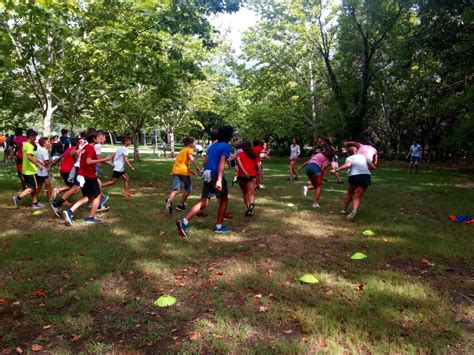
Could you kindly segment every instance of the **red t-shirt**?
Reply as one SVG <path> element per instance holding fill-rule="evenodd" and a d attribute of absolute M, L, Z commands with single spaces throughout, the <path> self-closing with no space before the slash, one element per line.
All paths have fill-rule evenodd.
<path fill-rule="evenodd" d="M 256 159 L 258 163 L 259 162 L 261 161 L 260 156 L 263 150 L 263 147 L 261 146 L 255 146 L 254 145 L 253 150 L 255 153 L 257 157 Z"/>
<path fill-rule="evenodd" d="M 76 158 L 70 154 L 75 148 L 76 147 L 70 147 L 65 151 L 62 162 L 61 161 L 60 172 L 63 173 L 70 173 L 73 167 L 76 160 Z"/>
<path fill-rule="evenodd" d="M 87 164 L 87 159 L 89 158 L 95 160 L 99 159 L 98 158 L 93 145 L 89 144 L 87 144 L 83 149 L 81 155 L 80 166 L 78 171 L 78 175 L 79 175 L 90 178 L 96 178 L 96 165 L 98 164 Z"/>
<path fill-rule="evenodd" d="M 23 158 L 22 148 L 24 141 L 25 143 L 27 139 L 26 136 L 17 136 L 14 138 L 14 142 L 17 146 L 18 147 L 17 152 L 17 157 L 21 159 Z"/>
<path fill-rule="evenodd" d="M 255 177 L 257 174 L 256 167 L 257 163 L 257 159 L 252 159 L 244 152 L 239 152 L 236 157 L 237 158 L 239 159 L 243 167 L 248 174 Z M 239 166 L 238 171 L 238 176 L 245 176 L 245 175 Z"/>

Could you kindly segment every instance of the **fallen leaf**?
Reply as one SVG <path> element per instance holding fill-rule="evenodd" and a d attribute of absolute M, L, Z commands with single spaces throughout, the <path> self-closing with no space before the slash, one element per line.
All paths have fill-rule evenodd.
<path fill-rule="evenodd" d="M 364 286 L 365 288 L 364 284 L 359 284 L 358 287 L 359 292 L 360 291 L 364 291 Z"/>
<path fill-rule="evenodd" d="M 258 244 L 258 247 L 265 247 L 266 245 L 262 243 Z"/>
<path fill-rule="evenodd" d="M 46 307 L 46 304 L 42 302 L 43 303 L 38 304 L 39 307 Z"/>
<path fill-rule="evenodd" d="M 43 347 L 41 345 L 33 344 L 32 345 L 32 351 L 36 352 L 41 351 L 43 351 Z"/>
<path fill-rule="evenodd" d="M 17 346 L 16 351 L 18 354 L 22 354 L 23 352 L 23 351 L 19 346 L 18 348 Z"/>
<path fill-rule="evenodd" d="M 36 292 L 36 296 L 40 298 L 44 298 L 46 294 L 46 291 L 42 288 L 38 289 Z"/>
<path fill-rule="evenodd" d="M 267 263 L 271 263 L 272 261 L 272 259 L 271 258 L 267 258 L 266 261 Z"/>
<path fill-rule="evenodd" d="M 74 299 L 77 301 L 81 300 L 80 299 L 80 296 L 76 295 L 75 297 L 74 295 Z"/>
<path fill-rule="evenodd" d="M 44 326 L 41 328 L 44 330 L 50 329 L 52 327 L 51 324 L 49 324 Z"/>
<path fill-rule="evenodd" d="M 216 272 L 216 275 L 221 276 L 225 274 L 224 272 Z"/>
<path fill-rule="evenodd" d="M 130 271 L 129 270 L 128 275 L 134 275 L 134 271 Z"/>
<path fill-rule="evenodd" d="M 190 340 L 194 341 L 200 338 L 201 338 L 201 334 L 198 332 L 194 332 L 194 334 L 193 332 L 189 338 Z"/>
<path fill-rule="evenodd" d="M 425 258 L 422 258 L 421 261 L 422 262 L 430 266 L 434 266 L 436 264 L 431 262 L 427 259 Z"/>
<path fill-rule="evenodd" d="M 7 304 L 7 300 L 5 299 L 0 299 L 0 305 L 6 305 Z"/>
<path fill-rule="evenodd" d="M 268 270 L 267 271 L 268 274 L 272 274 L 274 271 L 270 269 Z"/>
<path fill-rule="evenodd" d="M 3 348 L 2 351 L 3 354 L 7 354 L 11 353 L 12 349 L 8 348 Z"/>
<path fill-rule="evenodd" d="M 151 347 L 152 345 L 153 347 L 154 342 L 153 341 L 149 341 L 148 343 L 147 341 L 147 345 Z"/>
<path fill-rule="evenodd" d="M 264 313 L 269 311 L 269 308 L 264 306 L 260 306 L 259 308 L 259 312 Z"/>
<path fill-rule="evenodd" d="M 290 329 L 286 330 L 284 330 L 284 333 L 289 334 L 290 334 L 294 331 Z"/>
<path fill-rule="evenodd" d="M 211 267 L 206 270 L 209 272 L 210 272 L 214 270 L 214 269 L 215 268 Z"/>
<path fill-rule="evenodd" d="M 18 301 L 16 301 L 11 304 L 15 305 L 18 305 L 22 302 Z"/>
<path fill-rule="evenodd" d="M 262 298 L 262 294 L 257 294 L 253 296 L 256 298 Z"/>
<path fill-rule="evenodd" d="M 70 340 L 72 341 L 70 342 L 75 342 L 79 340 L 81 337 L 81 335 L 79 334 L 72 334 Z"/>

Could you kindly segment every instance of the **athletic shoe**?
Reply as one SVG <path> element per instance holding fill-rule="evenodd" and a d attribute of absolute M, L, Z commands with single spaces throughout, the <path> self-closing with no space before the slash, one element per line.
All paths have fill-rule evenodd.
<path fill-rule="evenodd" d="M 233 180 L 232 181 L 232 186 L 234 186 L 237 181 L 237 176 L 234 176 Z"/>
<path fill-rule="evenodd" d="M 185 211 L 186 209 L 186 205 L 184 204 L 179 204 L 176 208 L 176 210 L 181 211 Z"/>
<path fill-rule="evenodd" d="M 286 180 L 291 181 L 294 179 L 291 177 L 290 177 Z"/>
<path fill-rule="evenodd" d="M 327 178 L 323 178 L 322 181 L 324 182 L 328 182 L 328 179 Z"/>
<path fill-rule="evenodd" d="M 177 225 L 179 235 L 183 237 L 188 238 L 189 228 L 189 222 L 186 226 L 183 221 L 184 220 L 180 220 L 176 221 L 176 227 Z"/>
<path fill-rule="evenodd" d="M 312 207 L 315 208 L 320 208 L 321 206 L 317 203 L 313 203 Z"/>
<path fill-rule="evenodd" d="M 100 205 L 101 206 L 103 206 L 109 199 L 109 195 L 104 195 L 101 200 Z"/>
<path fill-rule="evenodd" d="M 54 202 L 50 205 L 51 207 L 51 209 L 56 217 L 61 218 L 61 208 L 59 207 L 54 206 Z"/>
<path fill-rule="evenodd" d="M 88 217 L 84 218 L 84 221 L 89 224 L 93 224 L 100 223 L 103 221 L 99 219 L 98 219 L 95 217 Z"/>
<path fill-rule="evenodd" d="M 52 200 L 55 200 L 57 196 L 58 192 L 58 189 L 57 188 L 53 188 L 52 193 Z"/>
<path fill-rule="evenodd" d="M 231 232 L 231 229 L 230 228 L 223 225 L 219 228 L 216 227 L 214 230 L 215 233 L 222 234 Z"/>
<path fill-rule="evenodd" d="M 39 209 L 45 206 L 44 205 L 44 204 L 38 202 L 38 203 L 32 205 L 32 208 L 35 209 Z"/>
<path fill-rule="evenodd" d="M 170 214 L 172 214 L 172 202 L 168 199 L 166 199 L 166 211 Z"/>
<path fill-rule="evenodd" d="M 307 197 L 308 191 L 308 187 L 307 186 L 303 186 L 303 193 L 304 197 Z"/>
<path fill-rule="evenodd" d="M 337 181 L 337 184 L 343 184 L 343 182 L 344 181 L 341 180 Z"/>
<path fill-rule="evenodd" d="M 345 210 L 341 210 L 340 212 L 341 214 L 345 214 L 348 212 Z"/>
<path fill-rule="evenodd" d="M 294 180 L 298 180 L 298 176 L 295 176 Z"/>
<path fill-rule="evenodd" d="M 260 184 L 259 187 L 261 190 L 265 189 L 265 186 L 262 184 Z"/>
<path fill-rule="evenodd" d="M 225 212 L 224 215 L 223 219 L 230 220 L 228 219 L 233 219 L 233 217 L 229 212 Z"/>
<path fill-rule="evenodd" d="M 16 208 L 20 208 L 20 200 L 18 200 L 17 196 L 13 196 L 12 198 Z"/>
<path fill-rule="evenodd" d="M 110 206 L 106 205 L 103 205 L 99 206 L 96 212 L 102 212 L 106 211 L 110 209 Z"/>
<path fill-rule="evenodd" d="M 73 222 L 73 213 L 69 210 L 64 210 L 63 213 L 64 219 L 66 223 L 66 225 L 71 226 L 72 226 Z"/>
<path fill-rule="evenodd" d="M 352 210 L 351 213 L 349 213 L 346 217 L 347 220 L 349 221 L 353 221 L 357 213 L 357 210 Z"/>
<path fill-rule="evenodd" d="M 253 210 L 255 205 L 253 203 L 251 204 L 250 204 L 246 212 L 245 211 L 245 216 L 252 216 L 254 214 Z"/>

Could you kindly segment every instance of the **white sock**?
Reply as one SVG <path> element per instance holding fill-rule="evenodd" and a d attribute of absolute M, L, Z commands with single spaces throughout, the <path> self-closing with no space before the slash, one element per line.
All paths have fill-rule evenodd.
<path fill-rule="evenodd" d="M 220 229 L 222 226 L 222 224 L 216 224 L 216 229 Z"/>
<path fill-rule="evenodd" d="M 183 218 L 182 221 L 184 225 L 188 225 L 189 221 L 185 218 Z"/>

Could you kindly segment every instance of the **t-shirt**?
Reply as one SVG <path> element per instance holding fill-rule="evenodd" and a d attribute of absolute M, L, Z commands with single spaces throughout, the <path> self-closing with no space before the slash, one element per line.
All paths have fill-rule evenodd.
<path fill-rule="evenodd" d="M 26 141 L 22 144 L 22 154 L 23 158 L 22 163 L 22 174 L 27 175 L 33 175 L 37 174 L 37 169 L 36 165 L 31 162 L 28 158 L 28 154 L 29 155 L 35 156 L 34 146 L 30 143 Z"/>
<path fill-rule="evenodd" d="M 75 161 L 75 156 L 72 156 L 71 153 L 74 149 L 74 147 L 70 147 L 65 151 L 62 162 L 61 161 L 60 172 L 63 173 L 70 173 L 73 167 L 76 160 Z"/>
<path fill-rule="evenodd" d="M 39 147 L 37 150 L 36 155 L 36 160 L 39 161 L 43 162 L 49 160 L 49 154 L 47 149 L 43 147 Z M 43 166 L 43 167 L 38 169 L 38 176 L 44 177 L 49 175 L 48 168 Z"/>
<path fill-rule="evenodd" d="M 182 149 L 181 149 L 176 158 L 170 175 L 172 175 L 176 174 L 188 176 L 190 175 L 189 164 L 189 154 L 193 154 L 193 148 L 191 147 L 186 147 Z"/>
<path fill-rule="evenodd" d="M 369 166 L 367 165 L 373 161 L 361 154 L 358 153 L 351 156 L 347 157 L 345 163 L 351 162 L 351 166 L 348 170 L 348 176 L 366 174 L 370 175 Z"/>
<path fill-rule="evenodd" d="M 23 143 L 27 140 L 25 136 L 16 136 L 13 141 L 17 146 L 17 157 L 21 159 L 23 158 Z"/>
<path fill-rule="evenodd" d="M 51 155 L 52 157 L 59 156 L 63 153 L 62 149 L 62 145 L 59 143 L 53 143 L 52 146 L 51 151 Z"/>
<path fill-rule="evenodd" d="M 313 155 L 309 161 L 308 164 L 317 164 L 321 169 L 330 164 L 330 162 L 328 158 L 324 155 L 322 153 L 318 153 L 314 155 Z"/>
<path fill-rule="evenodd" d="M 375 155 L 377 155 L 377 149 L 369 145 L 365 145 L 361 144 L 358 149 L 356 154 L 360 154 L 364 156 L 372 162 Z"/>
<path fill-rule="evenodd" d="M 98 164 L 87 164 L 87 159 L 89 158 L 90 159 L 97 160 L 97 155 L 93 146 L 93 145 L 88 144 L 82 149 L 81 153 L 80 164 L 78 172 L 78 176 L 79 175 L 90 178 L 96 178 L 96 165 Z"/>
<path fill-rule="evenodd" d="M 238 158 L 243 166 L 243 167 L 247 173 L 251 176 L 256 176 L 257 174 L 256 167 L 257 163 L 257 159 L 251 159 L 247 154 L 242 151 L 241 151 L 237 154 L 236 158 Z M 238 176 L 243 176 L 245 175 L 243 171 L 242 171 L 239 166 L 238 171 Z"/>
<path fill-rule="evenodd" d="M 113 163 L 114 165 L 113 169 L 114 171 L 123 172 L 124 170 L 124 159 L 126 155 L 128 158 L 129 151 L 128 153 L 128 148 L 124 146 L 117 148 Z"/>
<path fill-rule="evenodd" d="M 60 139 L 60 143 L 64 145 L 64 150 L 68 149 L 70 147 L 71 143 L 71 138 L 68 136 L 61 136 Z"/>
<path fill-rule="evenodd" d="M 253 150 L 255 153 L 257 157 L 257 162 L 261 162 L 261 156 L 263 149 L 263 147 L 261 146 L 255 146 L 254 145 Z"/>
<path fill-rule="evenodd" d="M 98 143 L 94 145 L 94 149 L 96 153 L 98 156 L 102 154 L 101 151 L 101 145 L 102 144 Z"/>
<path fill-rule="evenodd" d="M 83 143 L 83 144 L 79 146 L 79 154 L 77 158 L 75 163 L 74 164 L 75 167 L 79 168 L 80 164 L 81 156 L 82 156 L 83 148 L 87 145 L 89 144 L 86 142 Z"/>
<path fill-rule="evenodd" d="M 210 170 L 217 175 L 220 161 L 223 155 L 227 160 L 230 156 L 231 152 L 231 145 L 227 143 L 223 142 L 216 142 L 211 145 L 208 149 L 207 153 L 207 157 L 206 170 Z"/>
<path fill-rule="evenodd" d="M 299 156 L 300 152 L 300 146 L 296 144 L 294 145 L 292 144 L 290 148 L 290 161 L 298 156 Z"/>
<path fill-rule="evenodd" d="M 421 145 L 417 144 L 415 145 L 411 145 L 410 150 L 411 156 L 414 157 L 421 157 L 422 149 Z"/>

